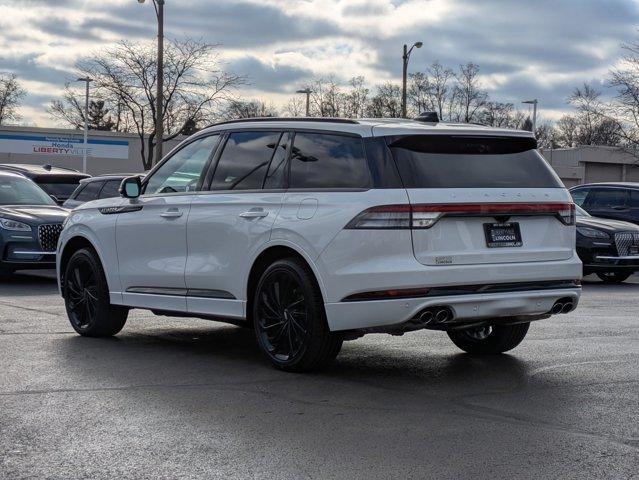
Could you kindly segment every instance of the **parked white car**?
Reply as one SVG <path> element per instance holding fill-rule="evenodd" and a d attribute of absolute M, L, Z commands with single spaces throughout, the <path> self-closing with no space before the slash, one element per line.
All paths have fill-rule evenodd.
<path fill-rule="evenodd" d="M 60 287 L 73 328 L 83 336 L 110 336 L 122 330 L 130 308 L 146 308 L 157 314 L 200 317 L 251 326 L 266 357 L 281 370 L 304 371 L 326 366 L 337 356 L 343 341 L 374 332 L 397 334 L 424 328 L 446 331 L 456 345 L 469 353 L 494 354 L 512 349 L 524 339 L 531 321 L 574 310 L 579 300 L 582 266 L 575 252 L 575 210 L 570 195 L 536 149 L 536 141 L 529 132 L 413 120 L 257 119 L 223 123 L 204 129 L 183 142 L 141 181 L 135 176 L 122 182 L 120 198 L 98 200 L 81 205 L 68 217 L 58 245 L 57 268 Z"/>

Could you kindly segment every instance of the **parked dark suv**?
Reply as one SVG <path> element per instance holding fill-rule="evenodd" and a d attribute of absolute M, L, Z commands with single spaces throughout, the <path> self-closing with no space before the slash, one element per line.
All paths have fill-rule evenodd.
<path fill-rule="evenodd" d="M 64 202 L 63 206 L 72 209 L 86 202 L 98 199 L 117 197 L 119 196 L 119 188 L 123 179 L 131 176 L 134 174 L 105 174 L 81 180 L 78 186 L 68 199 Z"/>
<path fill-rule="evenodd" d="M 639 183 L 612 183 L 600 183 L 586 184 L 574 187 L 570 191 L 576 204 L 581 207 L 591 215 L 595 217 L 612 219 L 630 222 L 635 224 L 639 224 Z"/>
<path fill-rule="evenodd" d="M 26 269 L 55 268 L 55 263 L 57 242 L 62 229 L 62 225 L 68 214 L 68 210 L 56 205 L 52 198 L 33 182 L 22 175 L 8 172 L 0 171 L 0 276 L 17 270 Z"/>
<path fill-rule="evenodd" d="M 81 180 L 91 176 L 71 169 L 49 165 L 9 164 L 0 164 L 0 171 L 7 171 L 21 174 L 33 181 L 48 194 L 54 198 L 59 205 L 63 204 L 71 195 L 77 187 Z"/>

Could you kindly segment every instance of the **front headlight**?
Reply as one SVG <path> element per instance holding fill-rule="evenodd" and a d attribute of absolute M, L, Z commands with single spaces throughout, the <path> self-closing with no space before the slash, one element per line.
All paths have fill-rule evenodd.
<path fill-rule="evenodd" d="M 32 230 L 29 225 L 21 222 L 9 219 L 0 218 L 0 228 L 11 231 L 30 232 Z"/>
<path fill-rule="evenodd" d="M 605 232 L 593 228 L 585 227 L 577 227 L 577 231 L 582 235 L 589 238 L 606 239 L 610 239 L 610 235 Z"/>

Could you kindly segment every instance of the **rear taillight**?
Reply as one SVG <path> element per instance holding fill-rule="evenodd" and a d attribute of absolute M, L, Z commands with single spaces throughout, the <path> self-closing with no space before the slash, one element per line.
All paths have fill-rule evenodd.
<path fill-rule="evenodd" d="M 439 219 L 446 216 L 461 217 L 471 217 L 475 216 L 488 217 L 535 216 L 549 215 L 554 216 L 566 225 L 575 225 L 575 205 L 571 203 L 477 203 L 473 204 L 430 204 L 406 205 L 388 205 L 373 207 L 361 212 L 344 228 L 351 229 L 428 229 L 437 223 Z"/>

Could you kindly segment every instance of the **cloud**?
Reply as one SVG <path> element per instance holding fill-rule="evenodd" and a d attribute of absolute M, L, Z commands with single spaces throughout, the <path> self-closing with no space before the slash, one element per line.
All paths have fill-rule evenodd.
<path fill-rule="evenodd" d="M 637 37 L 636 26 L 639 22 L 639 3 L 634 0 L 584 1 L 580 0 L 338 0 L 173 0 L 166 3 L 166 34 L 170 37 L 192 37 L 220 45 L 221 57 L 230 72 L 250 77 L 245 92 L 268 101 L 281 102 L 299 86 L 315 76 L 332 76 L 345 82 L 352 76 L 364 75 L 371 85 L 385 81 L 399 81 L 401 74 L 401 50 L 404 43 L 424 41 L 424 48 L 412 52 L 410 71 L 425 68 L 436 59 L 453 68 L 470 61 L 480 64 L 483 83 L 495 100 L 517 102 L 526 97 L 538 97 L 543 107 L 559 112 L 567 110 L 565 100 L 575 86 L 591 81 L 600 82 L 621 55 L 620 45 Z M 123 39 L 152 42 L 156 33 L 155 15 L 150 0 L 141 5 L 131 0 L 0 0 L 0 69 L 17 73 L 33 91 L 26 99 L 25 116 L 36 115 L 48 101 L 42 96 L 48 91 L 53 98 L 73 75 L 74 64 L 84 56 Z M 44 124 L 52 122 L 41 116 L 28 119 Z"/>

